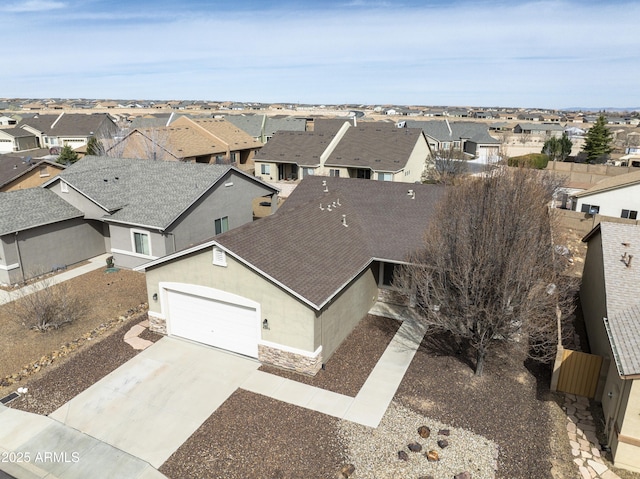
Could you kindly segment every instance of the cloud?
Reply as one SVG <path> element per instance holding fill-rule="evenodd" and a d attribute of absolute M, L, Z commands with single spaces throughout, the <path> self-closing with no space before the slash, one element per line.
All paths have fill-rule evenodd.
<path fill-rule="evenodd" d="M 45 0 L 25 0 L 27 1 L 13 3 L 0 8 L 2 11 L 18 13 L 29 12 L 38 12 L 54 10 L 66 8 L 67 4 L 65 2 Z"/>

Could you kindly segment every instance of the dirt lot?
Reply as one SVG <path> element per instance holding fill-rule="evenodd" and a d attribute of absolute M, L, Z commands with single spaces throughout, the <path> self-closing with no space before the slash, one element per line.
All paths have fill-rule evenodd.
<path fill-rule="evenodd" d="M 24 380 L 13 384 L 7 384 L 7 376 L 20 373 L 26 365 L 34 361 L 39 361 L 43 356 L 58 350 L 64 345 L 73 341 L 145 302 L 146 298 L 146 286 L 143 274 L 126 270 L 106 274 L 103 268 L 65 282 L 73 294 L 86 299 L 87 310 L 82 320 L 45 333 L 30 330 L 21 324 L 12 314 L 12 304 L 0 305 L 0 327 L 2 331 L 0 338 L 0 348 L 2 352 L 0 363 L 0 398 L 22 385 Z"/>

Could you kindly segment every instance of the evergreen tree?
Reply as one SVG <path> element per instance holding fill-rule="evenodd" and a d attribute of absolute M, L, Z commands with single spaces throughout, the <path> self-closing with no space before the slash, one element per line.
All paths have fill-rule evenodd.
<path fill-rule="evenodd" d="M 88 141 L 87 146 L 87 150 L 86 154 L 88 155 L 99 156 L 103 153 L 104 149 L 102 144 L 95 136 L 91 136 Z"/>
<path fill-rule="evenodd" d="M 573 144 L 564 131 L 561 138 L 553 137 L 546 140 L 541 153 L 546 154 L 549 158 L 550 161 L 563 161 L 570 155 Z"/>
<path fill-rule="evenodd" d="M 593 127 L 588 130 L 583 148 L 583 152 L 587 154 L 587 161 L 597 163 L 605 163 L 613 149 L 612 144 L 613 138 L 613 134 L 606 126 L 606 118 L 601 114 Z"/>
<path fill-rule="evenodd" d="M 65 165 L 74 163 L 80 159 L 78 155 L 69 145 L 65 145 L 62 150 L 56 161 L 57 163 L 61 164 L 65 164 Z"/>

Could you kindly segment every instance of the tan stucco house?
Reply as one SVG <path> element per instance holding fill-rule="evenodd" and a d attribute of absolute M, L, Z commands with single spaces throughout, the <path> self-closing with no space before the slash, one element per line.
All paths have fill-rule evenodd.
<path fill-rule="evenodd" d="M 591 353 L 604 357 L 600 380 L 595 399 L 602 402 L 607 442 L 612 451 L 614 466 L 640 472 L 640 261 L 640 225 L 601 222 L 583 239 L 588 245 L 580 295 Z"/>
<path fill-rule="evenodd" d="M 48 160 L 35 160 L 28 157 L 25 158 L 21 157 L 5 155 L 0 155 L 0 191 L 10 191 L 29 188 L 33 188 L 41 185 L 52 178 L 65 169 L 65 166 Z"/>
<path fill-rule="evenodd" d="M 168 335 L 178 336 L 256 358 L 263 362 L 311 374 L 316 373 L 379 298 L 387 298 L 395 265 L 403 263 L 408 254 L 419 247 L 433 210 L 443 191 L 441 186 L 368 181 L 355 179 L 310 177 L 303 180 L 275 214 L 240 227 L 198 245 L 147 263 L 137 269 L 146 271 L 151 328 Z"/>

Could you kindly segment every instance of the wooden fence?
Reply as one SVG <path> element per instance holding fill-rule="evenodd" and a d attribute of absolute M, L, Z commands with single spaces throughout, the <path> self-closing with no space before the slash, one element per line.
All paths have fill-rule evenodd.
<path fill-rule="evenodd" d="M 593 398 L 595 395 L 598 384 L 603 357 L 572 350 L 563 349 L 559 352 L 554 373 L 557 379 L 555 390 L 567 393 Z"/>

